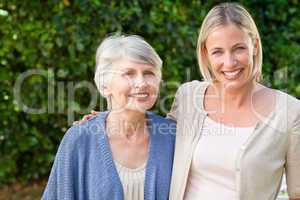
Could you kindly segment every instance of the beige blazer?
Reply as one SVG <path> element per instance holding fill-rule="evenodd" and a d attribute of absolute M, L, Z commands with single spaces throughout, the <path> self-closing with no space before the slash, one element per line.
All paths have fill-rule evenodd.
<path fill-rule="evenodd" d="M 272 200 L 276 199 L 281 183 L 284 170 L 286 170 L 286 174 L 289 198 L 300 198 L 300 101 L 295 98 L 280 91 L 276 91 L 276 109 L 267 119 L 265 118 L 257 124 L 252 134 L 244 145 L 240 149 L 236 161 L 236 183 L 239 200 Z M 193 155 L 196 145 L 201 138 L 202 128 L 203 123 L 207 115 L 203 108 L 203 101 L 204 93 L 208 85 L 207 82 L 192 81 L 184 84 L 177 91 L 173 105 L 168 117 L 177 121 L 177 130 L 173 170 L 169 200 L 183 200 L 187 181 Z"/>

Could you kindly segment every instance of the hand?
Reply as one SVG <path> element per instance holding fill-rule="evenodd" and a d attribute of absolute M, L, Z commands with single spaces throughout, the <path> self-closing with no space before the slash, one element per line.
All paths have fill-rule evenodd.
<path fill-rule="evenodd" d="M 87 121 L 93 117 L 93 116 L 97 115 L 98 112 L 93 110 L 91 110 L 90 114 L 84 115 L 82 119 L 77 121 L 75 121 L 74 120 L 73 125 L 79 124 L 81 124 L 86 121 Z"/>

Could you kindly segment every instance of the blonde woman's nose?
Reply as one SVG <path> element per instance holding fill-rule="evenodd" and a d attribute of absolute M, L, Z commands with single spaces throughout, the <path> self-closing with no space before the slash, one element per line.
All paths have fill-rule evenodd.
<path fill-rule="evenodd" d="M 226 56 L 225 54 L 224 63 L 224 67 L 229 68 L 234 67 L 237 63 L 237 62 L 233 54 L 227 54 Z"/>

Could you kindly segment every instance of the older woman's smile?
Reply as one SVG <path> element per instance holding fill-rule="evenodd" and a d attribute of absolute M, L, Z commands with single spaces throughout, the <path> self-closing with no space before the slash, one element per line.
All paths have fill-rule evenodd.
<path fill-rule="evenodd" d="M 147 92 L 142 92 L 140 93 L 135 93 L 129 94 L 129 97 L 141 98 L 145 98 L 149 97 L 149 93 Z"/>

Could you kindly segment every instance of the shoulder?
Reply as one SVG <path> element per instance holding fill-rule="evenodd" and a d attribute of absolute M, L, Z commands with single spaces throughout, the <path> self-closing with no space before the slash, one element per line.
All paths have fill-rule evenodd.
<path fill-rule="evenodd" d="M 287 122 L 288 127 L 293 130 L 292 132 L 298 133 L 300 136 L 300 100 L 284 92 L 277 90 L 278 104 L 276 110 L 278 114 L 279 112 L 280 118 L 281 118 Z"/>
<path fill-rule="evenodd" d="M 181 115 L 177 114 L 177 122 L 179 118 L 181 118 L 190 117 L 185 115 L 188 115 L 195 114 L 195 112 L 203 112 L 203 101 L 205 92 L 210 83 L 202 81 L 194 80 L 195 81 L 188 82 L 181 85 L 178 89 L 175 98 L 175 100 L 177 104 L 177 112 L 182 114 Z"/>
<path fill-rule="evenodd" d="M 290 132 L 290 130 L 294 130 L 291 132 L 300 132 L 295 130 L 300 128 L 300 102 L 298 99 L 287 93 L 276 89 L 267 88 L 263 88 L 266 90 L 259 96 L 263 96 L 261 98 L 265 99 L 263 104 L 261 104 L 265 107 L 271 107 L 268 105 L 270 105 L 274 104 L 273 109 L 274 110 L 271 121 L 267 121 L 273 126 L 271 127 L 277 127 L 277 130 L 279 130 L 286 133 Z M 275 99 L 275 101 L 273 100 L 271 99 Z M 263 102 L 263 100 L 260 101 Z M 269 98 L 272 97 L 274 98 Z"/>
<path fill-rule="evenodd" d="M 104 131 L 105 129 L 104 124 L 106 113 L 107 112 L 99 112 L 97 115 L 86 121 L 81 124 L 74 125 L 69 128 L 65 134 L 61 142 L 60 147 L 61 148 L 65 147 L 68 148 L 75 147 L 73 146 L 81 145 L 86 142 L 90 139 L 94 138 L 94 136 L 104 135 Z"/>
<path fill-rule="evenodd" d="M 280 90 L 276 89 L 269 88 L 263 85 L 259 84 L 258 83 L 253 100 L 253 105 L 255 105 L 256 113 L 260 116 L 264 116 L 264 112 L 268 114 L 270 113 L 274 113 L 276 118 L 272 122 L 281 126 L 283 131 L 287 129 L 285 128 L 291 127 L 294 122 L 300 120 L 300 101 L 296 98 Z"/>
<path fill-rule="evenodd" d="M 300 115 L 300 100 L 295 97 L 284 92 L 279 90 L 275 90 L 277 99 L 277 110 L 287 112 L 287 114 L 292 115 L 290 116 L 294 116 L 296 115 L 299 119 Z"/>
<path fill-rule="evenodd" d="M 194 81 L 187 82 L 182 84 L 178 89 L 181 93 L 185 93 L 201 89 L 203 90 L 204 89 L 209 85 L 209 83 L 204 81 L 192 80 Z"/>
<path fill-rule="evenodd" d="M 299 112 L 300 106 L 300 101 L 296 98 L 280 90 L 267 87 L 261 84 L 258 84 L 255 90 L 255 92 L 252 100 L 254 100 L 253 103 L 258 104 L 258 102 L 264 107 L 273 107 L 277 113 L 282 111 L 286 112 L 286 111 L 290 110 L 294 111 L 291 113 Z"/>

